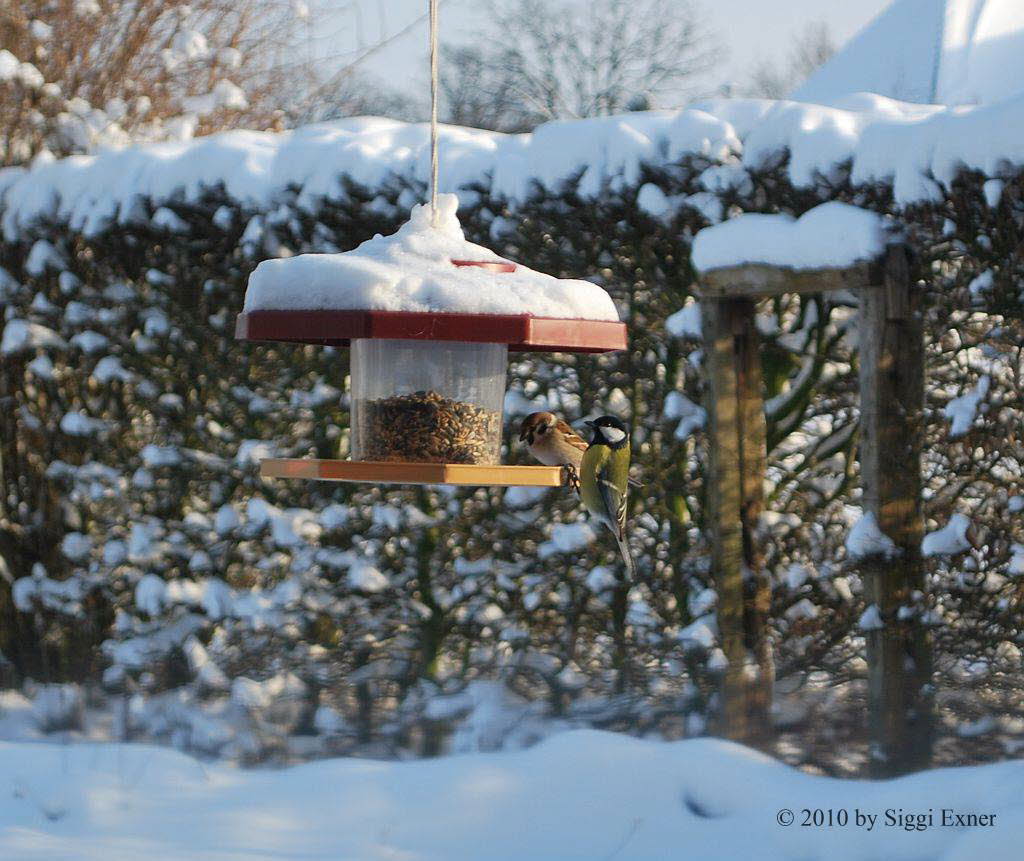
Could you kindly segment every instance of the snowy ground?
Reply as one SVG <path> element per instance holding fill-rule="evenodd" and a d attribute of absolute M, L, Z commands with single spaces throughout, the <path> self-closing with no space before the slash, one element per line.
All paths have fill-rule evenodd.
<path fill-rule="evenodd" d="M 625 859 L 987 859 L 1020 858 L 1018 840 L 1024 832 L 1024 764 L 1017 762 L 935 771 L 887 783 L 844 781 L 803 774 L 742 747 L 711 739 L 658 743 L 597 731 L 564 732 L 531 749 L 514 753 L 476 754 L 402 763 L 352 759 L 325 760 L 281 770 L 244 770 L 201 762 L 165 748 L 109 744 L 0 743 L 0 857 L 15 859 L 247 859 L 262 858 L 418 861 Z M 942 810 L 994 816 L 993 824 L 971 827 L 941 826 Z M 846 826 L 802 826 L 806 809 L 850 817 Z M 920 814 L 910 829 L 886 822 L 886 810 L 894 817 Z M 877 817 L 869 830 L 866 815 Z"/>

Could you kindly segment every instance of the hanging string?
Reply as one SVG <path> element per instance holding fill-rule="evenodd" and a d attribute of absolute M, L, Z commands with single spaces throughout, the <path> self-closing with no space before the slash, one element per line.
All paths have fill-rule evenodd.
<path fill-rule="evenodd" d="M 438 0 L 429 0 L 430 73 L 431 79 L 431 118 L 430 125 L 431 159 L 430 200 L 432 225 L 438 228 L 438 209 L 437 204 L 439 163 L 438 148 Z"/>

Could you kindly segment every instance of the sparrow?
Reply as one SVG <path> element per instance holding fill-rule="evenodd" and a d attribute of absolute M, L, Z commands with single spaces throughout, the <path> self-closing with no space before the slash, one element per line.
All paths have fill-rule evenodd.
<path fill-rule="evenodd" d="M 522 422 L 519 438 L 521 442 L 525 442 L 531 455 L 542 464 L 550 466 L 561 466 L 565 468 L 569 485 L 576 493 L 580 493 L 579 469 L 588 445 L 564 420 L 559 419 L 551 412 L 543 411 L 530 414 Z"/>
<path fill-rule="evenodd" d="M 593 437 L 583 456 L 579 472 L 582 501 L 592 516 L 610 529 L 615 537 L 629 577 L 635 573 L 635 564 L 626 539 L 626 513 L 631 451 L 627 426 L 616 417 L 606 415 L 585 423 L 593 430 Z"/>

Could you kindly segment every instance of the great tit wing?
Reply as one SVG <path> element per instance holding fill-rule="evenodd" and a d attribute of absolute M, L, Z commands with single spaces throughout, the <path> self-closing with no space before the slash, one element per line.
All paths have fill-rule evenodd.
<path fill-rule="evenodd" d="M 597 484 L 609 522 L 615 524 L 620 538 L 624 533 L 626 518 L 628 468 L 629 462 L 628 451 L 623 458 L 623 452 L 628 450 L 614 451 L 597 474 Z"/>

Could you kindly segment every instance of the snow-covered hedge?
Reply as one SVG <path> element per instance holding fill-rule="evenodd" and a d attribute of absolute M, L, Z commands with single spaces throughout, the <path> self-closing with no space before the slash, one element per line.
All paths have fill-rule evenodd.
<path fill-rule="evenodd" d="M 105 689 L 134 692 L 123 731 L 241 758 L 331 749 L 434 751 L 446 744 L 524 744 L 544 733 L 537 720 L 689 734 L 702 732 L 721 665 L 702 530 L 700 354 L 691 296 L 690 239 L 699 229 L 742 211 L 799 214 L 833 199 L 899 218 L 919 251 L 918 274 L 929 296 L 928 514 L 936 531 L 959 511 L 971 520 L 964 549 L 933 558 L 936 590 L 927 600 L 940 644 L 969 637 L 975 657 L 940 649 L 948 678 L 979 685 L 1020 657 L 1014 604 L 1024 533 L 1007 511 L 1022 489 L 1021 415 L 1019 238 L 1023 214 L 1020 140 L 994 134 L 985 153 L 976 142 L 998 109 L 956 114 L 872 99 L 856 110 L 749 101 L 544 126 L 528 137 L 446 128 L 442 137 L 442 186 L 459 190 L 466 237 L 543 272 L 594 280 L 609 291 L 631 328 L 629 352 L 607 357 L 523 356 L 512 365 L 508 401 L 507 460 L 525 460 L 511 430 L 523 414 L 549 406 L 574 421 L 599 407 L 633 418 L 639 491 L 631 514 L 641 570 L 634 585 L 618 580 L 612 547 L 579 521 L 573 501 L 559 492 L 400 490 L 260 481 L 254 463 L 270 453 L 332 457 L 348 448 L 345 351 L 234 342 L 233 325 L 250 271 L 266 257 L 341 249 L 395 229 L 424 190 L 426 129 L 378 119 L 348 120 L 280 135 L 240 132 L 73 159 L 2 175 L 0 454 L 0 555 L 14 585 L 0 576 L 0 647 L 16 678 L 102 680 Z M 857 516 L 854 298 L 841 295 L 765 302 L 762 323 L 771 456 L 771 550 L 780 679 L 822 678 L 780 709 L 781 720 L 799 724 L 817 707 L 834 716 L 857 706 L 863 601 L 843 544 Z M 462 686 L 503 679 L 508 700 Z M 1013 712 L 995 686 L 978 709 Z M 825 722 L 858 749 L 855 722 Z M 487 714 L 497 722 L 486 737 L 451 729 L 479 726 Z M 955 134 L 967 141 L 959 156 L 941 155 Z M 1011 125 L 1018 109 L 1008 102 L 999 123 Z"/>

